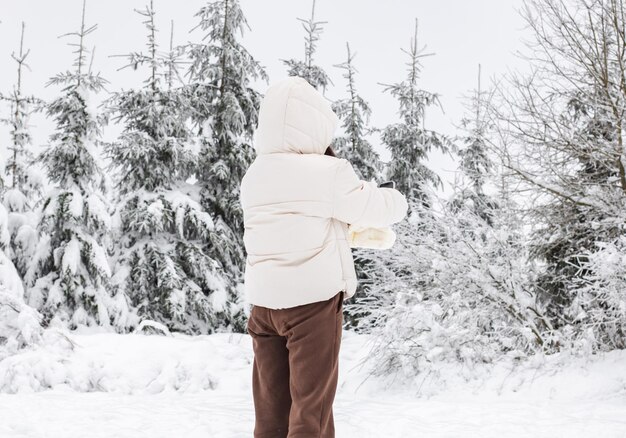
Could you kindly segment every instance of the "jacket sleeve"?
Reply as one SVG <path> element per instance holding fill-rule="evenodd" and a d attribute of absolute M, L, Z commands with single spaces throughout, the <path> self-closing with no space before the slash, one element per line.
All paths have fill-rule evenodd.
<path fill-rule="evenodd" d="M 396 189 L 388 188 L 379 188 L 375 182 L 360 180 L 349 161 L 340 158 L 332 186 L 332 217 L 349 224 L 359 225 L 365 227 L 384 227 L 400 221 L 406 216 L 408 209 L 407 201 L 404 195 Z"/>

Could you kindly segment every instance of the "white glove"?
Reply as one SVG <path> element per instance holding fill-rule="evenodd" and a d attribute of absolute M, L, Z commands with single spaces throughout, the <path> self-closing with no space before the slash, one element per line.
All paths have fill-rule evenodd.
<path fill-rule="evenodd" d="M 396 238 L 396 234 L 390 227 L 376 228 L 366 227 L 350 224 L 348 228 L 348 240 L 351 248 L 357 248 L 382 249 L 388 249 L 392 247 Z"/>

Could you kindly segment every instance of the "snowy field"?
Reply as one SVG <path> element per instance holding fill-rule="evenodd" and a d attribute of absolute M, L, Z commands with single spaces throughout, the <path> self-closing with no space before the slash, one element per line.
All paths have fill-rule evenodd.
<path fill-rule="evenodd" d="M 254 422 L 251 383 L 252 350 L 249 335 L 223 334 L 196 337 L 180 336 L 121 335 L 83 332 L 71 334 L 76 346 L 72 354 L 63 358 L 50 351 L 29 352 L 0 363 L 0 380 L 10 377 L 18 382 L 16 394 L 0 394 L 0 437 L 86 438 L 91 437 L 214 437 L 225 438 L 252 437 Z M 553 356 L 536 360 L 514 370 L 508 365 L 479 369 L 441 368 L 438 379 L 423 379 L 413 383 L 384 381 L 371 375 L 362 363 L 372 346 L 370 337 L 344 331 L 341 353 L 339 385 L 335 403 L 335 418 L 337 437 L 585 437 L 626 437 L 626 351 L 617 351 L 589 360 Z M 30 370 L 35 370 L 38 379 L 53 388 L 40 392 L 27 391 L 26 380 Z M 475 379 L 467 380 L 463 375 L 474 375 Z"/>

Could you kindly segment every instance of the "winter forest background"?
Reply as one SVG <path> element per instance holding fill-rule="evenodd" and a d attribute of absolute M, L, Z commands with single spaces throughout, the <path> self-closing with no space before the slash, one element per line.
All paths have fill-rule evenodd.
<path fill-rule="evenodd" d="M 410 202 L 409 217 L 393 227 L 399 237 L 391 251 L 353 249 L 359 282 L 356 296 L 345 303 L 345 330 L 371 335 L 376 341 L 368 359 L 374 375 L 413 378 L 438 371 L 442 364 L 495 364 L 502 360 L 527 361 L 536 356 L 567 352 L 581 357 L 626 348 L 626 4 L 621 0 L 528 0 L 518 5 L 526 39 L 517 59 L 518 68 L 495 74 L 476 64 L 464 73 L 475 85 L 460 96 L 450 96 L 465 112 L 445 132 L 428 122 L 445 110 L 439 90 L 424 87 L 422 77 L 435 57 L 421 34 L 421 18 L 413 16 L 398 24 L 407 36 L 385 51 L 402 50 L 404 63 L 380 66 L 377 85 L 366 84 L 395 102 L 390 124 L 374 127 L 371 116 L 379 111 L 364 95 L 358 59 L 371 49 L 351 45 L 349 34 L 327 44 L 343 47 L 343 57 L 331 65 L 318 63 L 326 31 L 334 23 L 319 15 L 314 2 L 300 2 L 299 34 L 282 35 L 287 39 L 298 38 L 302 51 L 295 59 L 276 51 L 286 75 L 301 75 L 329 98 L 342 121 L 332 145 L 338 156 L 348 159 L 364 180 L 394 180 Z M 246 20 L 246 4 L 237 0 L 208 1 L 196 7 L 193 30 L 159 17 L 160 1 L 122 7 L 144 37 L 125 40 L 126 53 L 101 53 L 93 44 L 94 33 L 117 33 L 119 29 L 99 28 L 88 3 L 74 2 L 65 36 L 67 65 L 60 71 L 46 71 L 45 97 L 29 91 L 42 89 L 42 84 L 33 84 L 29 64 L 55 35 L 42 35 L 26 22 L 19 26 L 0 11 L 0 27 L 11 26 L 13 53 L 0 63 L 3 76 L 14 80 L 0 84 L 0 258 L 0 392 L 51 388 L 50 377 L 24 355 L 54 346 L 65 355 L 75 347 L 70 333 L 84 327 L 96 327 L 107 333 L 146 333 L 198 335 L 244 333 L 248 310 L 243 299 L 243 221 L 238 199 L 239 181 L 254 158 L 253 137 L 262 91 L 275 79 L 243 41 L 243 35 L 255 35 Z M 95 66 L 110 63 L 135 78 L 134 86 L 120 86 L 104 77 Z M 71 387 L 93 390 L 88 383 L 67 381 Z"/>

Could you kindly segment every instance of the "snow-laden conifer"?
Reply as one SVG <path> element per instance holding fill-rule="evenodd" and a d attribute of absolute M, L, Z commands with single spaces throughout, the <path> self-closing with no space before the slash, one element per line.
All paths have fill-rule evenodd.
<path fill-rule="evenodd" d="M 281 59 L 282 62 L 288 66 L 288 76 L 300 76 L 305 79 L 314 87 L 324 92 L 329 83 L 333 84 L 330 78 L 323 68 L 314 63 L 314 57 L 316 50 L 316 44 L 319 39 L 322 32 L 322 26 L 327 21 L 315 21 L 315 0 L 312 1 L 311 16 L 308 20 L 300 18 L 296 18 L 303 23 L 302 25 L 305 31 L 304 60 L 293 59 Z"/>
<path fill-rule="evenodd" d="M 186 48 L 191 63 L 187 75 L 189 82 L 186 87 L 192 110 L 192 119 L 200 149 L 197 173 L 202 208 L 213 218 L 215 227 L 205 240 L 204 251 L 221 265 L 227 274 L 226 291 L 222 298 L 228 310 L 224 317 L 238 330 L 245 330 L 245 318 L 243 308 L 243 294 L 240 289 L 245 265 L 245 251 L 243 241 L 243 214 L 239 199 L 240 181 L 255 157 L 252 141 L 258 118 L 258 111 L 262 96 L 250 86 L 256 79 L 269 80 L 265 70 L 239 41 L 247 24 L 238 0 L 218 0 L 209 2 L 195 14 L 200 19 L 196 28 L 203 32 L 202 43 L 189 43 Z M 213 288 L 203 286 L 202 291 L 208 294 Z"/>
<path fill-rule="evenodd" d="M 347 54 L 347 60 L 335 66 L 345 71 L 343 76 L 346 80 L 347 97 L 335 101 L 331 106 L 341 121 L 342 132 L 333 139 L 332 147 L 338 157 L 347 159 L 353 166 L 360 178 L 369 181 L 382 182 L 382 164 L 380 157 L 366 137 L 376 130 L 368 126 L 371 114 L 371 108 L 368 102 L 358 93 L 356 85 L 356 76 L 358 72 L 353 63 L 355 54 L 351 53 L 349 44 L 346 42 Z"/>
<path fill-rule="evenodd" d="M 106 81 L 98 74 L 92 74 L 85 38 L 96 29 L 96 25 L 87 27 L 85 23 L 85 6 L 83 2 L 81 27 L 78 31 L 66 34 L 76 38 L 74 69 L 55 75 L 47 85 L 61 85 L 63 94 L 47 105 L 47 113 L 56 123 L 55 132 L 50 136 L 48 145 L 38 158 L 45 168 L 52 186 L 43 203 L 38 227 L 40 238 L 36 251 L 26 274 L 28 303 L 43 313 L 46 324 L 53 320 L 71 328 L 81 325 L 117 325 L 124 323 L 117 318 L 124 310 L 124 301 L 111 298 L 108 288 L 110 270 L 105 248 L 107 234 L 110 229 L 110 218 L 102 188 L 102 172 L 99 165 L 99 152 L 101 128 L 93 95 L 102 89 Z"/>
<path fill-rule="evenodd" d="M 407 196 L 409 204 L 420 202 L 427 206 L 431 203 L 425 194 L 429 191 L 424 187 L 428 185 L 441 186 L 441 178 L 427 166 L 426 162 L 429 153 L 433 150 L 448 152 L 452 145 L 450 141 L 446 136 L 424 127 L 424 120 L 426 108 L 439 104 L 439 95 L 419 88 L 418 82 L 422 66 L 421 59 L 432 54 L 423 53 L 425 48 L 419 48 L 417 34 L 418 28 L 416 19 L 414 36 L 411 41 L 410 51 L 401 50 L 409 55 L 410 59 L 408 63 L 408 75 L 405 81 L 389 85 L 385 84 L 384 91 L 389 93 L 399 101 L 399 114 L 402 120 L 383 129 L 382 142 L 391 151 L 391 158 L 386 173 L 386 179 L 395 181 L 398 189 Z"/>
<path fill-rule="evenodd" d="M 147 53 L 135 52 L 126 56 L 132 69 L 147 67 L 149 73 L 142 88 L 116 92 L 107 100 L 108 114 L 116 122 L 122 123 L 123 129 L 118 139 L 106 147 L 116 179 L 116 236 L 113 287 L 128 296 L 140 319 L 152 320 L 178 331 L 210 333 L 223 323 L 228 301 L 229 281 L 221 265 L 204 251 L 204 244 L 216 230 L 213 218 L 199 203 L 199 187 L 187 181 L 198 171 L 197 145 L 188 122 L 192 108 L 188 90 L 181 86 L 178 72 L 182 50 L 173 46 L 171 34 L 169 51 L 163 52 L 158 49 L 154 7 L 152 2 L 143 10 L 135 10 L 143 17 L 148 33 Z"/>
<path fill-rule="evenodd" d="M 19 54 L 12 53 L 11 57 L 17 63 L 17 80 L 11 92 L 6 95 L 0 94 L 0 99 L 10 104 L 10 117 L 0 120 L 9 125 L 11 140 L 8 146 L 7 155 L 5 163 L 6 179 L 2 192 L 2 202 L 8 213 L 8 230 L 10 234 L 10 242 L 6 254 L 11 258 L 21 277 L 25 275 L 29 263 L 34 253 L 38 238 L 37 229 L 37 214 L 35 210 L 41 199 L 43 182 L 40 170 L 34 161 L 33 148 L 29 122 L 31 114 L 41 108 L 43 102 L 34 96 L 25 95 L 22 88 L 24 68 L 28 68 L 26 61 L 30 50 L 24 51 L 24 34 L 25 26 L 22 22 Z"/>
<path fill-rule="evenodd" d="M 0 361 L 10 355 L 14 354 L 22 348 L 41 341 L 42 330 L 40 324 L 42 317 L 37 311 L 24 303 L 24 290 L 22 280 L 10 259 L 6 256 L 5 252 L 10 243 L 10 234 L 8 228 L 8 217 L 6 209 L 0 203 Z"/>
<path fill-rule="evenodd" d="M 347 60 L 335 66 L 345 71 L 343 75 L 347 83 L 346 88 L 347 94 L 345 98 L 337 100 L 332 104 L 333 110 L 341 121 L 342 132 L 333 139 L 332 147 L 337 157 L 346 159 L 350 162 L 361 179 L 368 181 L 382 182 L 382 172 L 383 164 L 378 153 L 374 149 L 366 137 L 376 130 L 368 126 L 371 113 L 371 107 L 358 92 L 356 85 L 356 77 L 357 71 L 353 62 L 355 54 L 350 52 L 350 46 L 346 42 L 347 54 Z M 355 296 L 345 307 L 345 318 L 349 326 L 353 327 L 358 330 L 366 330 L 360 320 L 367 315 L 371 302 L 377 298 L 370 294 L 371 289 L 381 282 L 379 264 L 385 258 L 386 252 L 374 251 L 362 248 L 355 248 L 353 252 L 359 287 L 358 292 Z"/>
<path fill-rule="evenodd" d="M 477 86 L 469 100 L 468 115 L 461 120 L 461 127 L 463 131 L 461 136 L 462 144 L 457 152 L 459 156 L 459 170 L 455 184 L 453 197 L 450 202 L 450 207 L 454 210 L 470 207 L 476 215 L 485 220 L 490 225 L 492 221 L 490 215 L 498 208 L 496 200 L 487 194 L 485 186 L 489 179 L 493 176 L 494 164 L 489 154 L 488 136 L 492 126 L 488 111 L 490 100 L 493 93 L 481 89 L 481 68 L 479 64 Z"/>
<path fill-rule="evenodd" d="M 407 245 L 412 248 L 419 244 L 418 228 L 422 228 L 424 237 L 429 237 L 426 230 L 430 229 L 429 222 L 440 220 L 433 215 L 430 207 L 435 200 L 432 188 L 441 184 L 439 176 L 426 166 L 427 155 L 434 147 L 447 152 L 452 145 L 450 140 L 441 134 L 425 129 L 423 124 L 426 108 L 438 103 L 438 95 L 422 90 L 417 86 L 421 67 L 420 58 L 427 56 L 417 45 L 417 22 L 411 44 L 411 50 L 406 53 L 410 56 L 408 80 L 388 86 L 384 89 L 398 99 L 402 121 L 385 127 L 382 131 L 382 142 L 391 151 L 391 160 L 387 163 L 383 172 L 385 180 L 393 180 L 396 184 L 396 188 L 406 195 L 409 205 L 408 219 L 393 226 L 396 236 L 396 244 L 380 256 L 369 250 L 356 251 L 357 263 L 362 264 L 361 276 L 368 280 L 363 282 L 364 295 L 355 299 L 350 308 L 350 313 L 356 316 L 358 330 L 368 330 L 384 323 L 386 312 L 393 308 L 397 295 L 403 293 L 411 294 L 420 282 L 414 278 L 421 275 L 428 268 L 426 259 L 420 261 L 420 254 L 410 255 L 401 245 Z"/>

